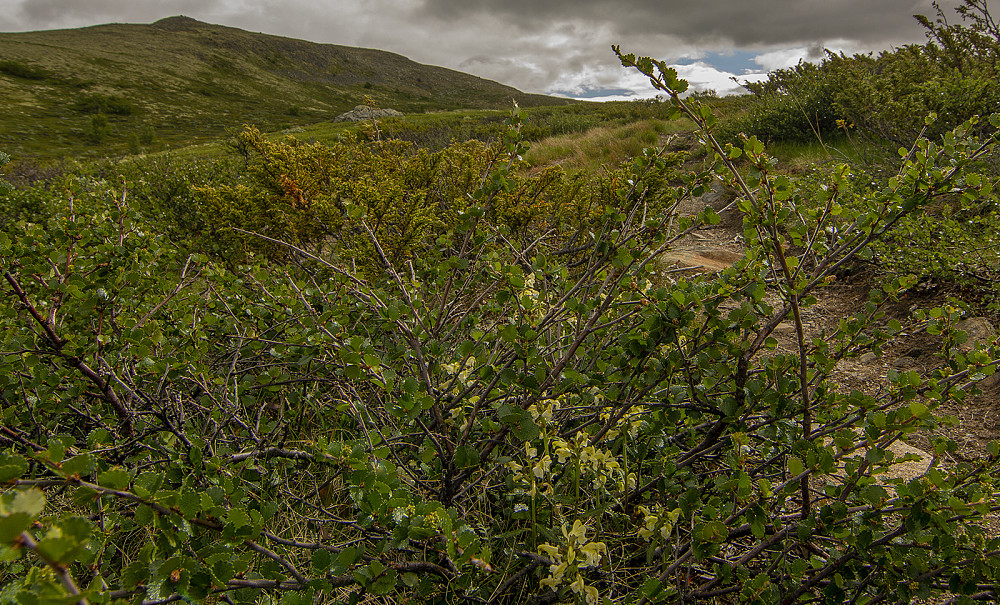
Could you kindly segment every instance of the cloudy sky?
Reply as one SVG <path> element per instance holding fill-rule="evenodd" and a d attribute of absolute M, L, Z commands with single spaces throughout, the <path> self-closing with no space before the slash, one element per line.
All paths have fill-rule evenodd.
<path fill-rule="evenodd" d="M 713 88 L 722 93 L 736 88 L 730 77 L 753 78 L 774 69 L 821 57 L 824 49 L 853 53 L 885 50 L 906 43 L 924 41 L 923 30 L 911 15 L 934 15 L 930 0 L 0 0 L 0 31 L 6 32 L 76 27 L 111 22 L 145 23 L 180 14 L 208 22 L 319 42 L 374 48 L 400 53 L 416 61 L 453 68 L 514 86 L 524 91 L 584 97 L 651 96 L 655 93 L 644 78 L 621 68 L 609 47 L 619 43 L 625 52 L 654 56 L 679 66 L 678 71 L 698 89 Z M 939 0 L 951 18 L 958 0 Z M 994 9 L 1000 1 L 988 0 Z"/>

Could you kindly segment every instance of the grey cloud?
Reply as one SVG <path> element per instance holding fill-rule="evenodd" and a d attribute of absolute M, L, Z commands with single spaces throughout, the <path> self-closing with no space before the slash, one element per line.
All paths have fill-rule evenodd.
<path fill-rule="evenodd" d="M 163 0 L 154 3 L 138 2 L 131 0 L 88 0 L 84 2 L 79 0 L 21 0 L 17 5 L 13 13 L 21 24 L 33 29 L 64 27 L 73 27 L 111 22 L 147 22 L 164 16 L 209 11 L 219 4 L 219 0 Z"/>
<path fill-rule="evenodd" d="M 861 42 L 902 41 L 920 38 L 921 30 L 912 14 L 933 14 L 930 0 L 745 0 L 732 2 L 675 0 L 621 0 L 614 2 L 603 0 L 508 0 L 501 2 L 490 0 L 425 0 L 422 11 L 427 15 L 443 21 L 455 20 L 473 14 L 490 15 L 500 20 L 515 22 L 526 31 L 535 31 L 546 27 L 546 22 L 571 17 L 590 21 L 613 23 L 623 42 L 635 34 L 665 34 L 691 40 L 727 42 L 742 47 L 760 45 L 808 43 L 819 40 L 844 39 Z M 941 2 L 946 7 L 954 5 L 958 0 Z"/>
<path fill-rule="evenodd" d="M 621 44 L 625 51 L 654 56 L 669 62 L 735 49 L 765 57 L 760 66 L 780 65 L 789 52 L 808 59 L 821 59 L 825 47 L 842 48 L 849 52 L 885 49 L 893 45 L 923 40 L 922 30 L 911 14 L 934 14 L 929 0 L 366 0 L 0 0 L 0 28 L 4 31 L 82 26 L 110 22 L 149 22 L 179 13 L 212 23 L 321 42 L 370 47 L 400 53 L 416 61 L 458 69 L 533 92 L 592 89 L 649 89 L 644 80 L 622 69 L 610 51 L 611 44 Z M 958 0 L 941 1 L 948 13 Z"/>
<path fill-rule="evenodd" d="M 826 49 L 823 45 L 818 44 L 814 44 L 808 48 L 807 52 L 806 59 L 810 61 L 817 61 L 825 57 Z"/>

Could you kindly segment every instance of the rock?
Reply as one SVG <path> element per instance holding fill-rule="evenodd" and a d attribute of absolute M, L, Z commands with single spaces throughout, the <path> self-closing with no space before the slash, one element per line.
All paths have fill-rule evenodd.
<path fill-rule="evenodd" d="M 682 199 L 679 204 L 677 210 L 678 214 L 682 216 L 693 216 L 705 210 L 705 208 L 710 206 L 717 211 L 725 207 L 732 198 L 725 184 L 720 181 L 714 181 L 709 184 L 708 190 L 699 197 Z M 740 217 L 742 221 L 742 215 Z"/>
<path fill-rule="evenodd" d="M 338 122 L 349 121 L 353 122 L 390 117 L 396 117 L 404 115 L 400 112 L 390 108 L 382 109 L 376 109 L 366 105 L 358 105 L 352 110 L 338 115 L 333 122 Z"/>
<path fill-rule="evenodd" d="M 776 334 L 783 334 L 787 335 L 796 333 L 796 325 L 792 322 L 785 321 L 780 323 L 775 327 L 774 332 Z"/>
<path fill-rule="evenodd" d="M 909 370 L 918 367 L 918 361 L 916 358 L 907 356 L 902 356 L 893 361 L 892 364 L 893 367 L 899 370 Z"/>
<path fill-rule="evenodd" d="M 877 359 L 876 355 L 872 352 L 866 352 L 859 358 L 860 362 L 867 364 L 872 363 Z"/>
<path fill-rule="evenodd" d="M 724 182 L 718 181 L 713 181 L 710 185 L 709 191 L 703 194 L 700 199 L 704 206 L 710 206 L 716 210 L 720 210 L 725 207 L 731 197 Z"/>
<path fill-rule="evenodd" d="M 981 317 L 974 317 L 960 320 L 954 327 L 967 333 L 968 337 L 967 341 L 961 345 L 961 349 L 966 352 L 972 350 L 978 345 L 989 346 L 996 338 L 997 334 L 995 328 L 988 319 Z"/>
<path fill-rule="evenodd" d="M 894 493 L 894 489 L 889 482 L 893 479 L 901 479 L 905 481 L 909 481 L 925 474 L 934 460 L 934 456 L 928 452 L 912 446 L 902 441 L 897 440 L 890 444 L 888 451 L 893 453 L 893 462 L 889 464 L 887 468 L 873 475 L 877 483 L 887 488 L 890 493 Z M 843 470 L 847 458 L 865 458 L 868 448 L 861 447 L 840 461 L 839 468 Z M 916 457 L 916 459 L 903 461 L 904 457 L 909 454 Z M 844 477 L 835 475 L 834 480 L 840 483 Z M 830 445 L 830 440 L 824 440 L 824 445 Z"/>
<path fill-rule="evenodd" d="M 895 441 L 888 448 L 895 456 L 895 462 L 882 474 L 875 475 L 877 477 L 887 479 L 899 478 L 908 481 L 923 475 L 928 469 L 934 457 L 929 453 L 909 445 L 901 441 Z M 903 462 L 899 461 L 908 454 L 913 454 L 920 459 Z"/>
<path fill-rule="evenodd" d="M 972 317 L 957 322 L 955 327 L 967 333 L 968 339 L 959 347 L 964 353 L 974 350 L 977 346 L 988 347 L 997 339 L 997 331 L 988 319 L 981 317 Z M 982 389 L 992 389 L 1000 385 L 1000 370 L 980 381 L 977 385 Z"/>
<path fill-rule="evenodd" d="M 1000 385 L 1000 371 L 996 371 L 995 373 L 982 379 L 978 384 L 979 388 L 984 389 L 993 389 Z"/>
<path fill-rule="evenodd" d="M 743 255 L 723 248 L 717 248 L 710 246 L 698 246 L 697 249 L 675 249 L 664 254 L 662 264 L 669 268 L 689 268 L 693 270 L 701 270 L 715 272 L 721 271 L 731 266 L 743 258 Z"/>

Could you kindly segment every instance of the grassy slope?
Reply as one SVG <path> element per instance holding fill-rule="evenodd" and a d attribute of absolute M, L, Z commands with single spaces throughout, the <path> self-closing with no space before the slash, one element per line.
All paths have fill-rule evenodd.
<path fill-rule="evenodd" d="M 380 105 L 411 113 L 434 109 L 509 107 L 512 98 L 523 106 L 566 103 L 560 99 L 522 93 L 510 87 L 449 69 L 418 64 L 401 56 L 383 51 L 314 43 L 202 23 L 186 17 L 173 17 L 149 25 L 115 24 L 68 30 L 0 34 L 0 97 L 5 98 L 6 110 L 0 114 L 0 147 L 13 155 L 25 154 L 51 157 L 63 153 L 102 155 L 124 151 L 129 138 L 153 127 L 158 144 L 188 143 L 217 137 L 227 127 L 251 122 L 269 131 L 328 119 L 361 103 L 368 94 Z M 108 111 L 111 133 L 100 145 L 90 137 L 92 114 L 101 99 L 112 99 L 119 112 Z"/>

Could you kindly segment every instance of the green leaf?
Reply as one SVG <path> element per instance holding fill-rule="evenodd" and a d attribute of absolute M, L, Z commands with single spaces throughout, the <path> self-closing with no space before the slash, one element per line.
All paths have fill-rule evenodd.
<path fill-rule="evenodd" d="M 135 494 L 143 498 L 148 498 L 152 496 L 156 493 L 163 481 L 163 475 L 159 473 L 146 472 L 137 476 L 133 486 L 133 490 Z"/>
<path fill-rule="evenodd" d="M 656 578 L 649 578 L 644 584 L 641 589 L 641 593 L 649 600 L 655 602 L 663 591 L 663 584 Z"/>
<path fill-rule="evenodd" d="M 178 499 L 177 504 L 180 513 L 186 518 L 191 519 L 196 517 L 201 510 L 201 496 L 202 494 L 189 489 L 184 489 Z"/>
<path fill-rule="evenodd" d="M 520 423 L 513 428 L 513 432 L 516 437 L 522 441 L 531 441 L 538 438 L 540 434 L 540 429 L 534 422 L 529 414 L 525 413 L 520 419 Z"/>
<path fill-rule="evenodd" d="M 804 471 L 804 466 L 803 461 L 799 458 L 794 456 L 790 456 L 787 462 L 788 468 L 790 475 L 797 476 Z"/>
<path fill-rule="evenodd" d="M 65 476 L 69 477 L 73 476 L 78 477 L 89 475 L 95 469 L 95 463 L 93 457 L 88 453 L 75 456 L 64 462 L 62 464 L 60 469 Z"/>
<path fill-rule="evenodd" d="M 738 493 L 738 498 L 743 499 L 747 498 L 751 493 L 753 484 L 750 476 L 746 473 L 742 471 L 739 473 L 737 495 Z"/>
<path fill-rule="evenodd" d="M 313 552 L 311 561 L 313 569 L 317 572 L 322 573 L 329 569 L 332 563 L 333 558 L 331 552 L 325 549 L 319 549 Z"/>
<path fill-rule="evenodd" d="M 152 523 L 155 517 L 155 514 L 152 508 L 146 505 L 140 505 L 135 507 L 134 520 L 137 525 L 148 525 Z"/>
<path fill-rule="evenodd" d="M 188 456 L 189 460 L 194 468 L 199 469 L 201 468 L 203 457 L 203 453 L 200 447 L 193 447 L 188 451 Z"/>
<path fill-rule="evenodd" d="M 868 485 L 863 491 L 863 498 L 868 502 L 874 505 L 879 505 L 883 502 L 888 499 L 889 496 L 887 491 L 882 486 L 876 485 Z"/>
<path fill-rule="evenodd" d="M 131 480 L 130 474 L 125 470 L 118 468 L 114 468 L 103 472 L 98 477 L 97 485 L 115 490 L 124 490 L 128 488 Z"/>
<path fill-rule="evenodd" d="M 212 576 L 206 569 L 197 569 L 191 573 L 188 587 L 186 591 L 187 595 L 197 601 L 205 599 L 211 592 L 213 580 Z"/>
<path fill-rule="evenodd" d="M 480 463 L 479 451 L 476 447 L 468 445 L 462 445 L 455 450 L 455 464 L 462 468 L 469 467 L 478 467 Z"/>
<path fill-rule="evenodd" d="M 362 554 L 358 548 L 351 546 L 343 549 L 337 557 L 337 564 L 345 568 L 352 565 L 358 561 Z"/>
<path fill-rule="evenodd" d="M 149 567 L 147 561 L 134 561 L 124 568 L 121 575 L 121 580 L 123 588 L 131 589 L 136 587 L 139 583 L 147 581 L 149 577 Z"/>
<path fill-rule="evenodd" d="M 312 589 L 298 592 L 294 591 L 287 591 L 281 595 L 280 605 L 312 605 L 316 601 L 314 591 Z"/>
<path fill-rule="evenodd" d="M 395 569 L 388 569 L 371 584 L 370 589 L 373 594 L 381 596 L 386 595 L 394 589 L 396 582 L 397 573 Z"/>
<path fill-rule="evenodd" d="M 63 519 L 58 523 L 63 536 L 69 537 L 82 543 L 89 539 L 93 529 L 91 522 L 83 517 L 71 516 Z"/>
<path fill-rule="evenodd" d="M 51 462 L 58 463 L 62 461 L 67 448 L 62 436 L 58 436 L 50 439 L 48 443 L 48 448 L 46 452 L 46 456 Z"/>
<path fill-rule="evenodd" d="M 728 535 L 728 530 L 725 525 L 721 521 L 712 520 L 703 525 L 700 532 L 700 538 L 711 543 L 721 543 Z"/>
<path fill-rule="evenodd" d="M 237 529 L 250 524 L 251 520 L 248 514 L 243 509 L 234 508 L 229 511 L 228 516 L 228 523 Z"/>
<path fill-rule="evenodd" d="M 47 536 L 38 542 L 38 549 L 40 554 L 47 559 L 62 564 L 72 563 L 84 549 L 91 532 L 91 523 L 85 519 L 78 517 L 69 517 L 64 519 L 46 535 Z"/>
<path fill-rule="evenodd" d="M 211 564 L 210 568 L 212 573 L 220 584 L 224 585 L 234 577 L 235 571 L 233 564 L 227 559 L 222 559 Z"/>
<path fill-rule="evenodd" d="M 0 455 L 0 483 L 10 481 L 22 477 L 27 470 L 28 466 L 25 458 L 17 455 L 4 453 Z"/>
<path fill-rule="evenodd" d="M 0 499 L 0 514 L 5 514 L 23 513 L 34 517 L 38 515 L 43 511 L 46 501 L 46 496 L 42 491 L 35 487 L 31 487 L 26 489 L 17 489 L 4 493 L 2 499 Z"/>
<path fill-rule="evenodd" d="M 99 497 L 99 492 L 87 486 L 81 486 L 74 490 L 71 499 L 75 506 L 86 506 L 92 503 L 95 499 Z"/>
<path fill-rule="evenodd" d="M 0 543 L 5 544 L 10 544 L 24 531 L 30 527 L 34 521 L 34 516 L 21 512 L 23 513 L 13 513 L 0 518 Z"/>

